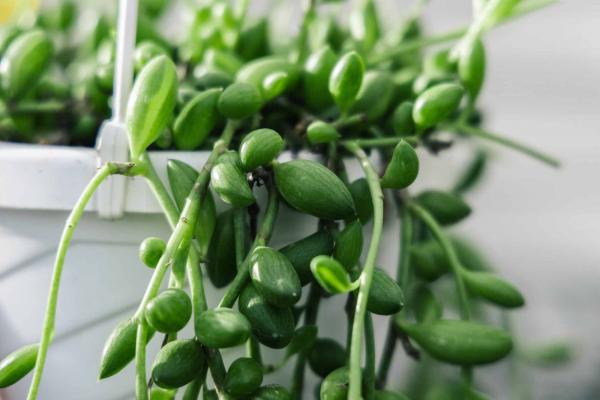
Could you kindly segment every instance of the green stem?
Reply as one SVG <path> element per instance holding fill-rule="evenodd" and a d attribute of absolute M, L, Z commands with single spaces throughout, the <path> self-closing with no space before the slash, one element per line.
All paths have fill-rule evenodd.
<path fill-rule="evenodd" d="M 414 202 L 409 202 L 408 205 L 411 212 L 425 223 L 425 224 L 439 243 L 443 250 L 450 264 L 454 277 L 460 308 L 461 319 L 466 320 L 470 320 L 470 308 L 466 289 L 462 275 L 464 268 L 460 262 L 454 247 L 437 222 L 429 212 Z M 462 367 L 462 373 L 463 379 L 466 386 L 470 388 L 473 377 L 473 371 L 472 367 Z"/>
<path fill-rule="evenodd" d="M 375 384 L 376 376 L 375 367 L 376 363 L 374 330 L 373 326 L 372 315 L 368 311 L 365 318 L 365 349 L 366 347 L 365 356 L 365 372 L 364 383 L 366 391 L 365 396 L 365 400 L 373 400 L 375 395 Z"/>
<path fill-rule="evenodd" d="M 502 136 L 474 127 L 463 124 L 457 124 L 448 127 L 460 133 L 481 138 L 486 139 L 513 149 L 530 156 L 544 163 L 553 167 L 559 167 L 561 162 L 551 156 L 547 155 L 528 146 Z"/>
<path fill-rule="evenodd" d="M 16 105 L 8 107 L 6 112 L 1 113 L 0 116 L 10 115 L 15 116 L 15 115 L 34 114 L 56 113 L 64 111 L 67 109 L 67 105 L 64 102 L 52 100 L 42 102 L 34 102 L 28 101 L 17 103 Z"/>
<path fill-rule="evenodd" d="M 387 49 L 384 53 L 374 55 L 369 61 L 371 65 L 380 63 L 394 58 L 400 55 L 423 48 L 428 46 L 446 43 L 460 38 L 467 32 L 467 27 L 463 27 L 445 33 L 409 40 L 403 43 L 402 43 L 391 49 Z"/>
<path fill-rule="evenodd" d="M 197 400 L 200 393 L 201 387 L 205 384 L 207 372 L 207 366 L 205 365 L 202 369 L 201 373 L 198 376 L 192 383 L 188 384 L 183 395 L 182 400 Z"/>
<path fill-rule="evenodd" d="M 320 289 L 317 284 L 313 282 L 310 288 L 306 304 L 306 309 L 304 317 L 304 325 L 315 325 L 317 321 L 318 311 L 321 298 Z M 297 358 L 293 373 L 292 390 L 292 394 L 293 398 L 298 400 L 302 398 L 302 394 L 304 386 L 304 372 L 307 360 L 307 356 L 306 352 L 301 352 Z"/>
<path fill-rule="evenodd" d="M 187 272 L 194 309 L 199 311 L 194 313 L 196 319 L 199 315 L 199 313 L 207 309 L 207 304 L 204 290 L 203 279 L 199 269 L 199 264 L 205 255 L 201 253 L 197 242 L 193 241 L 195 247 L 191 248 L 188 257 L 187 268 Z M 179 215 L 179 211 L 171 198 L 162 182 L 158 176 L 152 163 L 146 153 L 142 156 L 142 160 L 147 166 L 145 176 L 161 207 L 172 229 L 176 226 Z"/>
<path fill-rule="evenodd" d="M 400 216 L 401 230 L 398 265 L 396 276 L 397 281 L 406 293 L 408 286 L 408 282 L 410 275 L 410 266 L 409 262 L 410 258 L 409 247 L 412 240 L 412 221 L 408 209 L 402 204 L 396 202 Z M 378 387 L 384 388 L 387 381 L 387 377 L 393 358 L 397 342 L 397 337 L 393 321 L 389 320 L 387 334 L 379 366 L 377 381 Z"/>
<path fill-rule="evenodd" d="M 331 123 L 334 128 L 339 129 L 358 124 L 365 122 L 367 119 L 366 115 L 361 113 L 362 114 L 355 114 L 346 116 L 342 116 L 336 120 Z"/>
<path fill-rule="evenodd" d="M 467 294 L 464 282 L 461 273 L 464 269 L 459 260 L 456 252 L 452 244 L 437 222 L 429 212 L 419 205 L 413 202 L 409 202 L 408 206 L 411 212 L 418 218 L 423 221 L 428 228 L 439 243 L 449 262 L 454 276 L 460 307 L 461 318 L 465 320 L 470 319 L 470 312 Z"/>
<path fill-rule="evenodd" d="M 142 315 L 147 303 L 156 296 L 165 274 L 171 263 L 176 250 L 182 241 L 193 236 L 200 205 L 200 200 L 204 197 L 210 178 L 210 172 L 218 157 L 228 148 L 238 123 L 230 120 L 227 124 L 220 138 L 215 144 L 209 157 L 199 174 L 190 193 L 187 198 L 179 219 L 168 241 L 166 248 L 157 265 L 145 294 L 135 315 L 138 321 L 138 328 L 136 342 L 136 393 L 138 400 L 146 400 L 148 397 L 146 381 L 145 360 L 147 325 Z"/>
<path fill-rule="evenodd" d="M 304 11 L 303 15 L 302 24 L 300 28 L 300 32 L 298 38 L 298 61 L 303 62 L 305 59 L 307 54 L 308 46 L 307 46 L 310 24 L 315 17 L 316 0 L 304 0 L 304 6 L 303 4 Z"/>
<path fill-rule="evenodd" d="M 274 185 L 269 185 L 269 194 L 267 202 L 267 206 L 263 220 L 253 244 L 243 264 L 239 269 L 234 279 L 227 289 L 225 294 L 217 307 L 225 307 L 230 308 L 234 305 L 237 298 L 248 282 L 249 277 L 247 263 L 252 252 L 256 247 L 266 245 L 270 239 L 278 213 L 279 203 L 277 190 Z"/>
<path fill-rule="evenodd" d="M 56 310 L 61 278 L 66 256 L 72 237 L 89 201 L 102 182 L 109 176 L 113 174 L 127 174 L 134 168 L 134 164 L 125 164 L 107 163 L 99 169 L 83 191 L 67 219 L 59 243 L 55 260 L 46 309 L 44 322 L 41 335 L 41 339 L 34 372 L 27 399 L 34 400 L 37 398 L 48 349 L 53 335 L 56 317 Z"/>
<path fill-rule="evenodd" d="M 247 356 L 254 359 L 256 361 L 263 366 L 263 362 L 259 343 L 255 337 L 251 336 L 248 340 L 247 345 Z"/>
<path fill-rule="evenodd" d="M 236 264 L 238 269 L 242 267 L 242 264 L 247 253 L 247 247 L 246 249 L 248 232 L 247 232 L 245 219 L 246 215 L 246 208 L 241 208 L 234 210 L 234 226 L 235 246 Z"/>
<path fill-rule="evenodd" d="M 150 282 L 138 309 L 135 316 L 138 322 L 138 327 L 136 341 L 136 354 L 135 358 L 136 370 L 136 396 L 138 400 L 146 400 L 148 397 L 146 373 L 146 350 L 148 326 L 143 316 L 144 309 L 150 300 L 155 297 L 167 271 L 172 264 L 174 255 L 181 243 L 187 240 L 191 240 L 193 234 L 200 203 L 200 199 L 203 185 L 201 181 L 197 181 L 192 191 L 186 200 L 186 204 L 181 214 L 180 219 L 168 241 L 166 248 L 157 265 Z"/>
<path fill-rule="evenodd" d="M 404 42 L 391 49 L 387 49 L 383 52 L 376 54 L 368 60 L 369 64 L 376 64 L 390 60 L 399 55 L 433 45 L 441 44 L 453 41 L 459 39 L 465 35 L 469 29 L 469 25 L 443 33 L 426 37 L 422 37 Z M 498 21 L 496 25 L 502 24 L 540 9 L 558 2 L 558 0 L 532 0 L 522 2 L 514 8 L 509 15 Z"/>
<path fill-rule="evenodd" d="M 349 400 L 360 400 L 361 396 L 361 385 L 362 381 L 361 360 L 362 337 L 364 329 L 364 323 L 369 292 L 371 287 L 373 272 L 375 265 L 379 244 L 381 238 L 383 223 L 383 195 L 377 174 L 366 154 L 356 143 L 349 143 L 345 145 L 346 149 L 355 155 L 359 161 L 364 172 L 370 189 L 374 212 L 372 236 L 367 255 L 365 265 L 360 277 L 360 286 L 355 309 L 355 315 L 353 323 L 352 336 L 350 353 L 350 367 Z"/>
<path fill-rule="evenodd" d="M 417 145 L 417 138 L 414 136 L 408 136 L 406 137 L 390 137 L 367 139 L 355 139 L 346 141 L 342 141 L 342 144 L 345 145 L 349 143 L 354 143 L 361 147 L 389 147 L 397 145 L 402 139 L 412 145 Z"/>
<path fill-rule="evenodd" d="M 217 393 L 220 400 L 229 400 L 233 398 L 223 390 L 223 386 L 225 381 L 226 371 L 220 354 L 217 349 L 205 348 L 205 352 L 207 356 L 209 363 L 210 372 L 216 387 Z"/>

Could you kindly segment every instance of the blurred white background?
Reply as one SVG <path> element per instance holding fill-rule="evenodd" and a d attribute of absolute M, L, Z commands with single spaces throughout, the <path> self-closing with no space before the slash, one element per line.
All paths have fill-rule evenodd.
<path fill-rule="evenodd" d="M 497 28 L 485 37 L 489 69 L 481 101 L 486 114 L 486 128 L 533 145 L 560 158 L 564 165 L 559 169 L 552 169 L 513 151 L 490 145 L 495 158 L 489 166 L 487 180 L 468 197 L 474 211 L 472 218 L 457 227 L 457 231 L 475 240 L 502 274 L 517 285 L 526 294 L 527 307 L 515 312 L 516 328 L 523 342 L 535 344 L 557 339 L 567 339 L 577 347 L 576 359 L 567 369 L 545 370 L 532 374 L 535 399 L 587 400 L 600 398 L 600 384 L 597 379 L 600 372 L 600 307 L 600 118 L 600 0 L 565 0 L 556 5 Z M 425 11 L 426 33 L 438 33 L 467 24 L 470 19 L 470 1 L 431 0 Z M 442 188 L 450 186 L 453 178 L 447 171 L 456 170 L 464 161 L 464 152 L 459 149 L 434 157 L 424 154 L 419 187 Z M 493 368 L 481 374 L 483 385 L 502 399 L 508 399 L 507 391 L 493 378 L 502 370 Z M 398 11 L 406 10 L 410 1 L 381 0 L 389 24 L 399 24 Z M 123 258 L 135 260 L 135 241 L 129 240 L 126 247 L 118 247 Z M 327 322 L 332 316 L 322 313 L 320 322 L 325 325 L 324 334 L 336 332 L 340 327 Z M 40 233 L 51 247 L 57 240 L 60 226 L 56 224 L 55 231 Z M 63 370 L 51 374 L 57 378 L 75 375 L 67 360 L 63 360 Z M 395 263 L 395 255 L 392 251 L 381 258 L 381 264 L 391 268 Z M 165 28 L 174 34 L 177 18 L 173 13 L 164 23 Z M 131 228 L 148 221 L 147 217 L 132 217 Z M 396 248 L 397 238 L 390 234 L 383 245 Z M 94 349 L 93 353 L 85 352 L 83 356 L 95 361 L 100 350 Z M 11 329 L 0 328 L 0 344 Z M 382 326 L 378 331 L 378 343 L 382 344 L 384 330 Z M 253 7 L 264 10 L 264 1 L 255 1 Z M 408 363 L 402 354 L 395 359 L 397 364 Z M 82 399 L 70 391 L 65 400 Z M 105 324 L 107 333 L 114 325 L 114 321 Z M 400 376 L 392 374 L 390 382 L 394 383 Z M 85 340 L 79 335 L 79 344 L 84 347 Z M 116 229 L 109 223 L 105 223 L 105 229 Z M 311 398 L 312 391 L 308 385 L 307 398 Z M 290 19 L 297 19 L 297 13 L 292 12 Z M 37 337 L 37 331 L 30 333 L 32 339 Z M 10 261 L 1 258 L 0 266 Z M 20 214 L 14 213 L 12 217 L 18 220 Z M 115 0 L 103 6 L 114 6 Z"/>

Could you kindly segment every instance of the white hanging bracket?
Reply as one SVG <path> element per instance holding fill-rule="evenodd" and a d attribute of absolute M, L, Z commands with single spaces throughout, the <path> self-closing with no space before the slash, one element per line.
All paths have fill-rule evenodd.
<path fill-rule="evenodd" d="M 123 162 L 128 161 L 128 144 L 127 131 L 124 121 L 127 103 L 131 89 L 133 77 L 133 55 L 136 37 L 138 5 L 138 0 L 119 0 L 115 68 L 113 86 L 113 114 L 111 119 L 103 122 L 98 135 L 96 147 L 98 154 L 98 164 L 101 165 L 106 162 L 113 161 Z M 102 218 L 113 219 L 120 218 L 124 211 L 127 178 L 123 176 L 111 176 L 98 190 L 96 195 L 98 215 Z"/>

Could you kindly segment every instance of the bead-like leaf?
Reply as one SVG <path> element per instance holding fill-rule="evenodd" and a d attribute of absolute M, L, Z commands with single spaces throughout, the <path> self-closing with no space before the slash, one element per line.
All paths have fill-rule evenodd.
<path fill-rule="evenodd" d="M 158 138 L 170 119 L 175 105 L 177 89 L 177 77 L 175 65 L 167 56 L 158 56 L 150 61 L 142 70 L 136 80 L 128 101 L 126 117 L 126 123 L 128 131 L 131 155 L 133 160 L 137 160 L 144 151 Z"/>
<path fill-rule="evenodd" d="M 400 328 L 405 332 L 433 357 L 437 359 L 448 363 L 468 366 L 485 364 L 497 361 L 506 356 L 512 349 L 513 343 L 510 335 L 503 330 L 473 322 L 458 320 L 438 320 L 421 324 L 412 324 L 400 323 Z"/>
<path fill-rule="evenodd" d="M 6 356 L 4 359 L 0 360 L 0 388 L 4 388 L 14 384 L 20 380 L 32 370 L 35 366 L 39 348 L 39 344 L 30 344 L 22 347 Z"/>
<path fill-rule="evenodd" d="M 354 203 L 351 195 L 347 188 L 338 176 L 324 166 L 316 162 L 307 160 L 295 160 L 275 165 L 275 179 L 278 190 L 284 199 L 293 207 L 302 212 L 310 214 L 323 219 L 334 220 L 352 217 L 355 213 Z"/>
<path fill-rule="evenodd" d="M 353 51 L 344 55 L 336 64 L 330 75 L 329 82 L 329 91 L 340 109 L 344 111 L 348 110 L 354 102 L 362 83 L 365 68 L 363 60 L 358 53 Z"/>
<path fill-rule="evenodd" d="M 331 257 L 323 256 L 316 256 L 311 263 L 311 270 L 318 283 L 328 292 L 333 294 L 340 293 L 345 293 L 356 289 L 359 285 L 359 281 L 352 282 L 349 277 L 344 267 L 337 261 Z"/>

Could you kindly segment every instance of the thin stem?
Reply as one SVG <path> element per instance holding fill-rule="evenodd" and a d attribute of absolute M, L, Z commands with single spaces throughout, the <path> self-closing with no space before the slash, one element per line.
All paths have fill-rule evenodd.
<path fill-rule="evenodd" d="M 320 290 L 317 284 L 313 282 L 310 288 L 306 304 L 306 309 L 304 317 L 304 325 L 315 325 L 317 321 L 318 311 L 321 298 Z M 307 358 L 306 352 L 301 352 L 297 358 L 293 373 L 292 390 L 292 394 L 293 398 L 298 400 L 302 398 L 302 394 L 304 385 L 304 374 Z"/>
<path fill-rule="evenodd" d="M 308 46 L 307 46 L 310 24 L 314 20 L 315 16 L 316 0 L 304 0 L 303 6 L 304 10 L 302 22 L 298 39 L 298 61 L 303 62 L 306 57 Z"/>
<path fill-rule="evenodd" d="M 365 122 L 367 119 L 366 115 L 361 113 L 362 114 L 358 114 L 343 116 L 332 122 L 331 124 L 334 128 L 339 129 L 358 124 Z"/>
<path fill-rule="evenodd" d="M 247 346 L 247 356 L 254 359 L 256 361 L 260 364 L 262 365 L 263 363 L 262 357 L 260 349 L 260 345 L 256 338 L 252 336 L 248 339 Z"/>
<path fill-rule="evenodd" d="M 201 389 L 205 383 L 207 372 L 207 367 L 208 366 L 204 365 L 201 372 L 198 376 L 192 383 L 188 384 L 183 395 L 182 400 L 197 400 Z"/>
<path fill-rule="evenodd" d="M 209 363 L 210 372 L 216 387 L 217 393 L 220 400 L 228 400 L 233 398 L 223 390 L 223 386 L 225 381 L 226 372 L 221 355 L 217 349 L 205 348 L 205 353 L 207 356 Z"/>
<path fill-rule="evenodd" d="M 437 222 L 429 212 L 414 202 L 409 202 L 408 205 L 412 213 L 424 222 L 441 246 L 451 266 L 454 277 L 460 308 L 461 319 L 466 320 L 470 319 L 470 310 L 468 298 L 465 285 L 462 276 L 462 272 L 464 268 L 460 262 L 454 247 Z M 462 376 L 466 386 L 470 388 L 473 377 L 473 368 L 466 366 L 462 368 Z"/>
<path fill-rule="evenodd" d="M 383 226 L 383 195 L 377 174 L 366 154 L 356 143 L 350 143 L 345 145 L 346 149 L 355 155 L 359 161 L 364 172 L 370 189 L 374 212 L 373 227 L 372 236 L 367 255 L 365 265 L 360 277 L 360 286 L 355 309 L 355 315 L 353 323 L 351 346 L 350 365 L 349 400 L 360 400 L 361 396 L 361 385 L 362 381 L 361 360 L 362 339 L 366 309 L 374 269 Z"/>
<path fill-rule="evenodd" d="M 553 167 L 560 167 L 560 161 L 549 155 L 545 154 L 526 145 L 505 137 L 474 127 L 463 124 L 450 125 L 450 129 L 456 130 L 459 133 L 477 137 L 498 143 L 532 157 L 544 163 Z"/>
<path fill-rule="evenodd" d="M 187 198 L 179 219 L 168 241 L 166 248 L 157 265 L 145 294 L 135 315 L 138 321 L 138 328 L 136 342 L 136 393 L 138 400 L 146 400 L 148 396 L 146 383 L 145 356 L 147 329 L 146 321 L 142 316 L 147 303 L 156 296 L 165 274 L 169 267 L 176 250 L 182 241 L 193 236 L 200 205 L 200 201 L 203 197 L 208 185 L 211 171 L 218 157 L 226 150 L 239 123 L 229 120 L 220 138 L 215 144 L 209 157 L 199 174 L 190 193 Z"/>
<path fill-rule="evenodd" d="M 2 112 L 0 116 L 5 116 L 4 114 L 15 116 L 16 115 L 33 114 L 37 114 L 58 113 L 66 110 L 67 106 L 65 102 L 52 100 L 41 102 L 36 102 L 26 101 L 18 103 L 16 105 L 8 107 L 6 113 Z"/>
<path fill-rule="evenodd" d="M 402 139 L 412 145 L 417 145 L 417 138 L 414 136 L 407 136 L 405 137 L 390 137 L 367 139 L 357 139 L 342 141 L 342 144 L 345 145 L 349 143 L 354 143 L 360 147 L 389 147 L 397 145 Z"/>
<path fill-rule="evenodd" d="M 403 54 L 429 46 L 449 42 L 460 38 L 467 32 L 467 27 L 464 27 L 440 34 L 410 40 L 400 44 L 393 48 L 387 49 L 384 53 L 376 54 L 369 60 L 369 64 L 377 64 L 386 61 Z"/>
<path fill-rule="evenodd" d="M 412 221 L 407 207 L 397 201 L 396 204 L 399 209 L 401 229 L 398 264 L 396 275 L 396 279 L 405 293 L 408 286 L 408 282 L 410 275 L 410 258 L 409 247 L 412 240 Z M 386 384 L 389 370 L 394 354 L 397 342 L 397 337 L 393 320 L 389 320 L 387 334 L 378 370 L 377 383 L 379 388 L 384 388 Z"/>
<path fill-rule="evenodd" d="M 235 278 L 229 286 L 225 294 L 217 307 L 232 307 L 239 295 L 246 285 L 249 279 L 248 268 L 246 268 L 249 257 L 253 250 L 258 246 L 262 246 L 268 243 L 275 224 L 276 218 L 278 213 L 279 203 L 277 190 L 274 185 L 270 185 L 266 211 L 262 222 L 253 244 L 242 266 L 239 268 Z"/>
<path fill-rule="evenodd" d="M 464 269 L 459 260 L 456 252 L 452 244 L 437 222 L 429 212 L 419 205 L 413 202 L 409 202 L 408 206 L 411 212 L 418 218 L 423 221 L 428 228 L 439 243 L 448 259 L 454 276 L 460 307 L 460 312 L 462 320 L 468 320 L 470 317 L 470 312 L 467 294 L 464 282 L 461 273 Z"/>
<path fill-rule="evenodd" d="M 369 64 L 377 64 L 394 58 L 399 55 L 426 47 L 433 45 L 441 44 L 453 41 L 459 39 L 467 33 L 469 26 L 466 26 L 443 33 L 426 37 L 419 38 L 407 41 L 373 56 L 368 60 Z M 522 2 L 513 8 L 511 13 L 496 23 L 498 25 L 508 22 L 542 8 L 557 3 L 559 0 L 532 0 Z"/>
<path fill-rule="evenodd" d="M 44 322 L 41 335 L 41 339 L 34 372 L 27 399 L 30 400 L 35 400 L 37 397 L 48 349 L 53 335 L 56 317 L 56 310 L 61 278 L 66 256 L 72 237 L 90 199 L 103 181 L 112 174 L 123 173 L 133 168 L 134 164 L 123 165 L 112 163 L 107 163 L 98 170 L 95 175 L 86 187 L 80 196 L 66 221 L 57 250 L 47 303 Z"/>
<path fill-rule="evenodd" d="M 366 391 L 365 396 L 365 400 L 373 400 L 375 395 L 376 372 L 375 371 L 376 360 L 375 349 L 375 341 L 372 317 L 371 313 L 367 312 L 365 319 L 365 349 L 366 347 L 365 356 L 365 372 L 364 383 Z"/>
<path fill-rule="evenodd" d="M 247 247 L 246 249 L 248 232 L 247 232 L 245 219 L 246 215 L 246 208 L 240 208 L 235 210 L 234 211 L 234 230 L 235 246 L 236 264 L 238 269 L 241 268 L 242 264 L 247 253 Z"/>

